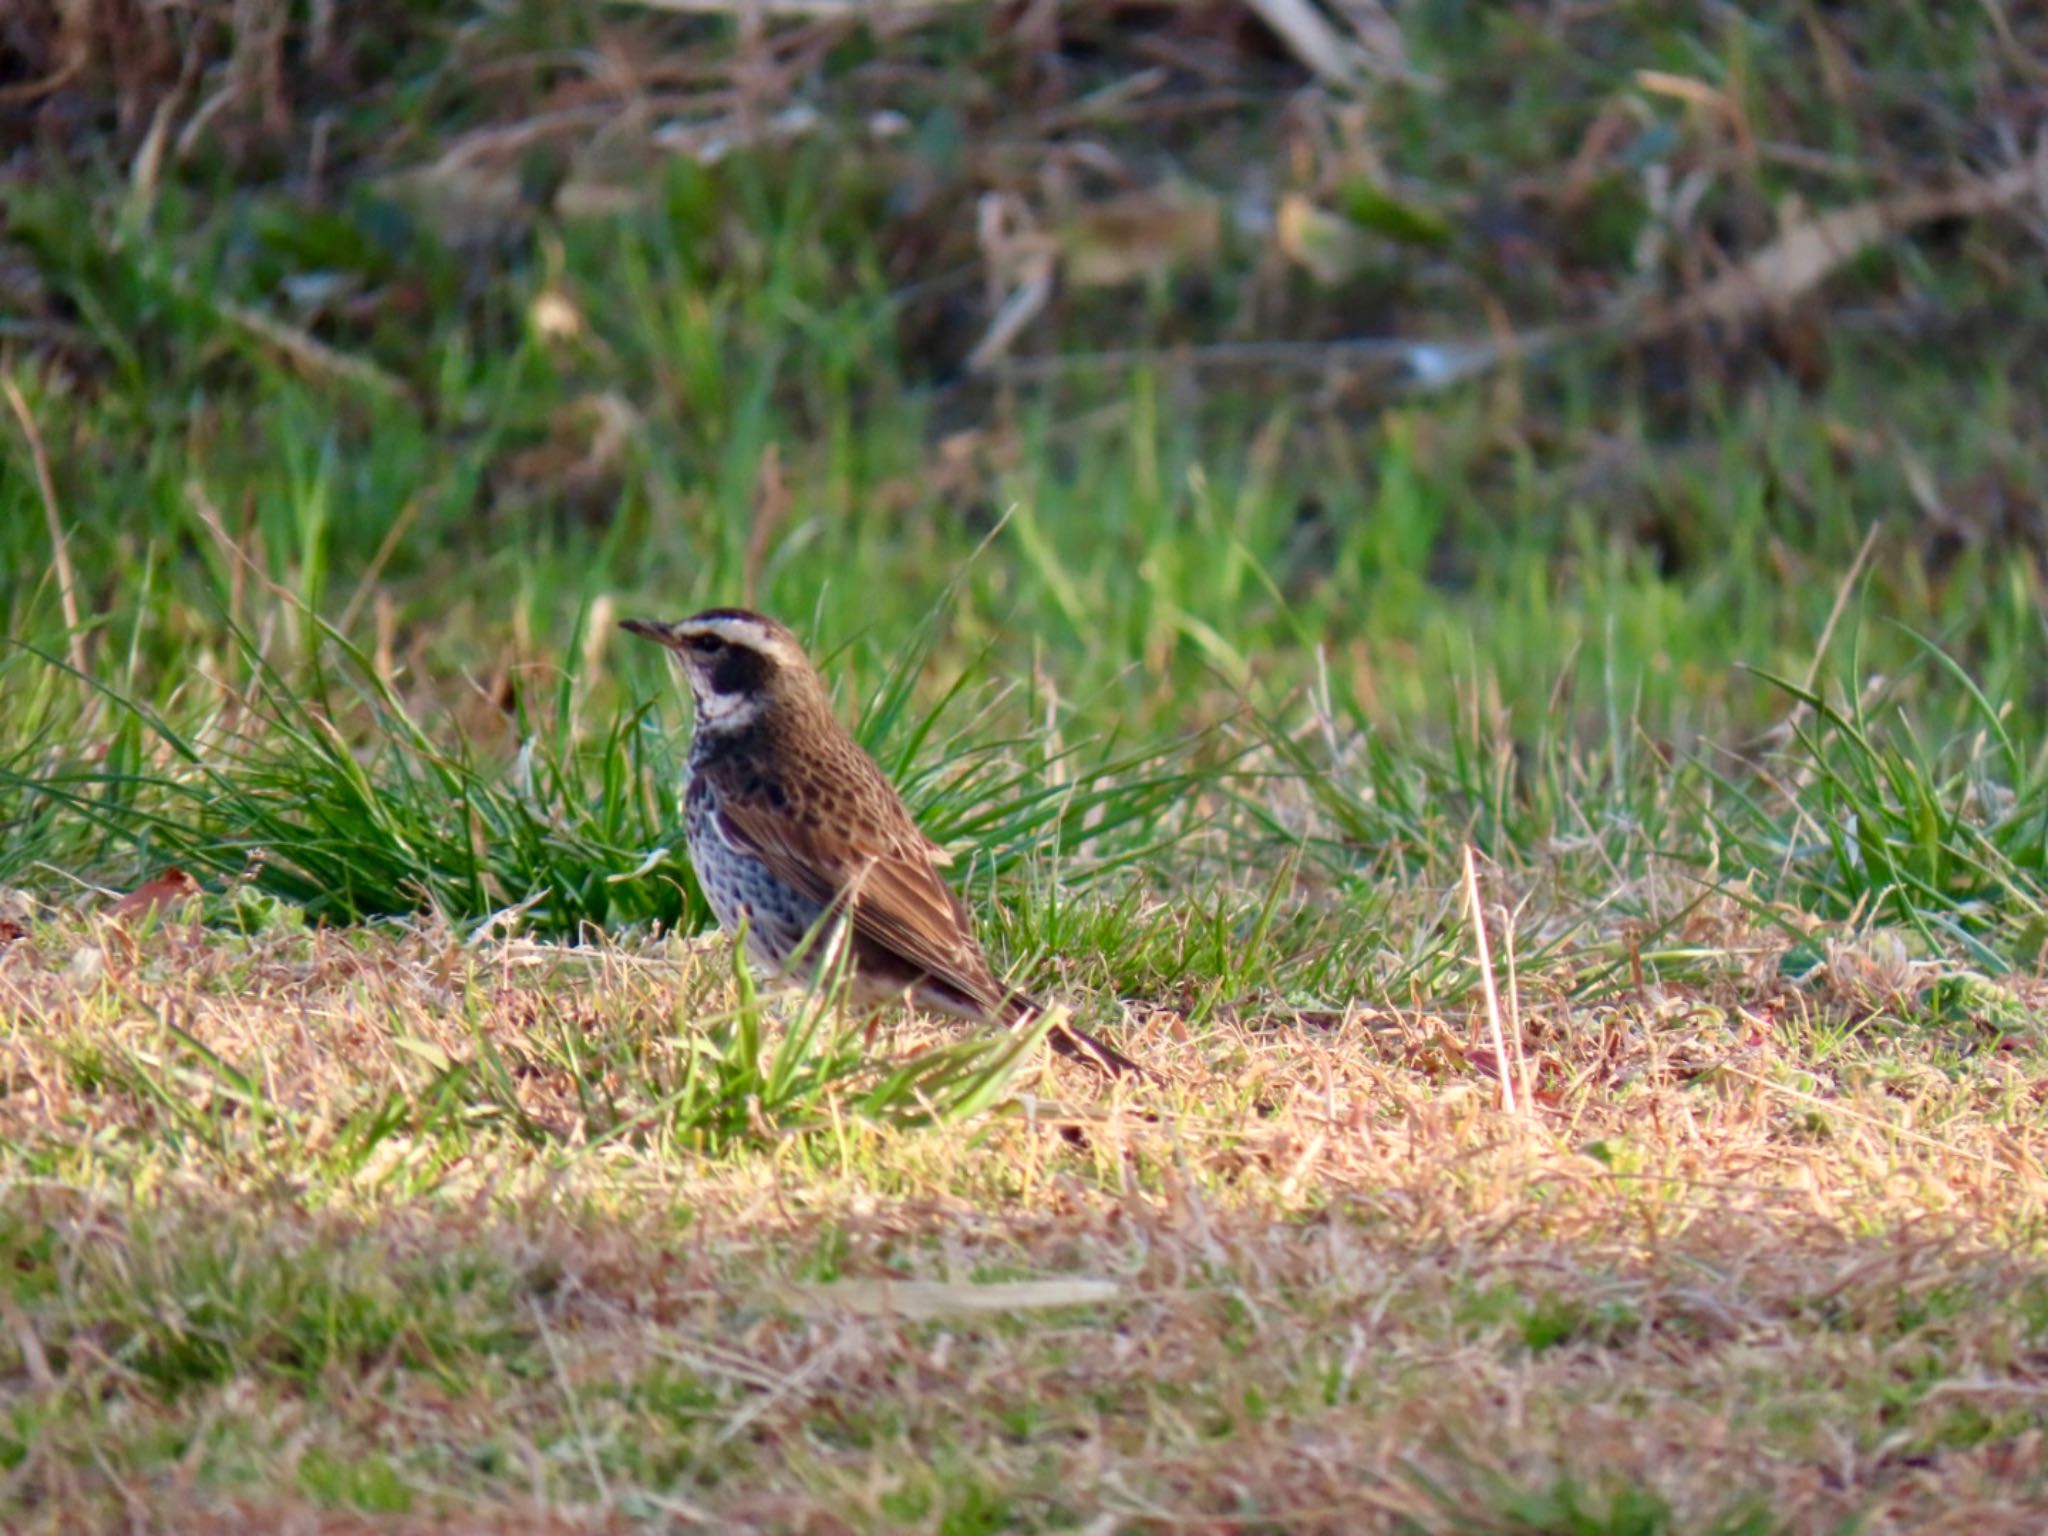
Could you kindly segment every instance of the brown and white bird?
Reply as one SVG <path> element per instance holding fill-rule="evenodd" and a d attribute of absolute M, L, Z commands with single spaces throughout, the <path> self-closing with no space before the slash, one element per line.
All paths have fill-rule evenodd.
<path fill-rule="evenodd" d="M 708 610 L 674 623 L 627 619 L 622 628 L 667 647 L 688 681 L 697 716 L 684 799 L 687 847 L 700 883 L 723 930 L 745 930 L 749 961 L 778 976 L 811 981 L 825 944 L 814 941 L 799 963 L 796 953 L 828 914 L 847 913 L 853 994 L 864 1005 L 903 1000 L 949 1015 L 1002 1026 L 1023 1022 L 1042 1009 L 1034 999 L 1001 985 L 992 975 L 963 904 L 937 872 L 951 858 L 923 835 L 885 774 L 837 720 L 822 679 L 787 626 L 756 612 L 730 608 Z M 1085 1033 L 1056 1026 L 1048 1038 L 1058 1052 L 1113 1073 L 1144 1073 L 1135 1062 Z"/>

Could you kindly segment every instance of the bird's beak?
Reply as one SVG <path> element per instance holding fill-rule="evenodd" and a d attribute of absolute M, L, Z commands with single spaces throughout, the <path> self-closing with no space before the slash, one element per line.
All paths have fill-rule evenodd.
<path fill-rule="evenodd" d="M 666 646 L 673 646 L 671 625 L 657 621 L 628 618 L 621 621 L 620 627 L 630 633 Z"/>

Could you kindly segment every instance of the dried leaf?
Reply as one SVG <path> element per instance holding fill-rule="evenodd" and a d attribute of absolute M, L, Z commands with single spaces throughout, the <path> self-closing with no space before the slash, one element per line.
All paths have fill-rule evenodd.
<path fill-rule="evenodd" d="M 587 325 L 581 310 L 570 296 L 558 288 L 548 287 L 537 296 L 529 307 L 528 319 L 533 330 L 543 341 L 551 343 L 573 341 L 586 334 Z"/>
<path fill-rule="evenodd" d="M 785 18 L 817 18 L 867 22 L 882 30 L 884 24 L 904 25 L 951 7 L 963 5 L 965 0 L 892 0 L 887 4 L 877 4 L 875 0 L 627 0 L 631 4 L 650 10 L 690 15 L 744 15 L 751 12 L 762 17 Z"/>
<path fill-rule="evenodd" d="M 393 172 L 368 183 L 369 190 L 399 209 L 451 249 L 486 247 L 510 240 L 529 225 L 532 211 L 523 201 L 517 174 L 480 157 L 459 157 L 451 152 L 430 165 Z"/>
<path fill-rule="evenodd" d="M 1341 37 L 1309 0 L 1247 0 L 1250 5 L 1304 66 L 1328 84 L 1349 88 L 1362 84 L 1368 60 L 1363 49 Z"/>
<path fill-rule="evenodd" d="M 1499 1081 L 1505 1077 L 1501 1055 L 1492 1048 L 1487 1046 L 1463 1047 L 1460 1053 L 1467 1066 L 1484 1076 Z"/>
<path fill-rule="evenodd" d="M 1056 239 L 1067 281 L 1076 286 L 1115 286 L 1213 260 L 1221 240 L 1223 222 L 1220 202 L 1212 194 L 1184 187 L 1167 187 L 1111 198 L 1086 206 L 1057 230 Z"/>
<path fill-rule="evenodd" d="M 613 390 L 579 396 L 554 410 L 548 422 L 548 435 L 543 441 L 509 454 L 489 467 L 488 482 L 494 506 L 532 514 L 562 510 L 593 524 L 607 520 L 615 507 L 627 465 L 629 450 L 644 423 L 630 401 Z"/>
<path fill-rule="evenodd" d="M 1052 254 L 1043 252 L 1025 268 L 1021 279 L 999 307 L 987 330 L 965 360 L 969 374 L 983 374 L 999 364 L 1031 321 L 1045 308 L 1053 292 L 1055 266 Z"/>
<path fill-rule="evenodd" d="M 1367 234 L 1342 216 L 1316 206 L 1304 193 L 1290 192 L 1281 199 L 1275 218 L 1275 241 L 1282 254 L 1327 287 L 1346 281 L 1367 263 L 1373 249 Z"/>
<path fill-rule="evenodd" d="M 1738 323 L 1792 303 L 1870 247 L 1933 221 L 1977 215 L 2011 205 L 2036 190 L 2048 172 L 2048 151 L 1997 176 L 1949 188 L 1917 188 L 1882 199 L 1874 199 L 1793 224 L 1727 274 L 1668 307 L 1645 317 L 1638 331 L 1653 334 L 1702 321 Z"/>
<path fill-rule="evenodd" d="M 789 1296 L 802 1310 L 848 1313 L 861 1316 L 925 1319 L 952 1314 L 1005 1312 L 1105 1304 L 1119 1299 L 1122 1290 L 1116 1281 L 1078 1277 L 980 1284 L 914 1280 L 851 1280 L 788 1287 Z"/>
<path fill-rule="evenodd" d="M 35 900 L 28 893 L 14 888 L 0 887 L 0 947 L 26 937 L 35 912 Z"/>
<path fill-rule="evenodd" d="M 1739 100 L 1726 91 L 1695 78 L 1658 70 L 1638 70 L 1635 83 L 1645 92 L 1678 100 L 1703 110 L 1724 123 L 1746 159 L 1755 158 L 1755 139 Z"/>
<path fill-rule="evenodd" d="M 65 967 L 64 975 L 67 982 L 76 989 L 82 990 L 96 984 L 107 971 L 107 954 L 100 946 L 84 945 L 73 951 Z"/>
<path fill-rule="evenodd" d="M 118 900 L 108 914 L 117 920 L 139 919 L 160 911 L 175 909 L 201 895 L 201 888 L 196 880 L 180 868 L 174 866 L 166 869 Z"/>

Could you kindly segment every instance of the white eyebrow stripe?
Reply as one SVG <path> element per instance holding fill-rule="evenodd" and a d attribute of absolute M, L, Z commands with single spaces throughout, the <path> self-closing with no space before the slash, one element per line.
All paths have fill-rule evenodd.
<path fill-rule="evenodd" d="M 685 633 L 713 633 L 725 638 L 743 640 L 764 645 L 769 639 L 764 626 L 752 619 L 726 616 L 695 620 L 681 627 Z"/>
<path fill-rule="evenodd" d="M 801 650 L 776 631 L 753 619 L 721 616 L 687 623 L 678 627 L 678 634 L 684 636 L 709 633 L 722 639 L 748 646 L 786 664 L 803 661 Z"/>

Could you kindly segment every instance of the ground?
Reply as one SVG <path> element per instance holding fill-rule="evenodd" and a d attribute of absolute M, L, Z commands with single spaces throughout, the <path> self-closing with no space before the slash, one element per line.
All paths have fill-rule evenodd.
<path fill-rule="evenodd" d="M 1601 1006 L 1528 1008 L 1533 1107 L 1504 1114 L 1457 1021 L 1403 1009 L 1217 1024 L 1193 1037 L 1176 1014 L 1136 1014 L 1126 1038 L 1169 1077 L 1166 1087 L 1104 1090 L 1083 1073 L 1042 1063 L 998 1110 L 943 1128 L 882 1129 L 813 1104 L 823 1123 L 710 1155 L 670 1109 L 695 1042 L 678 1024 L 730 1004 L 701 945 L 587 951 L 333 933 L 231 941 L 173 922 L 129 944 L 105 931 L 40 930 L 9 954 L 9 1142 L 68 1137 L 64 1150 L 20 1160 L 8 1217 L 18 1383 L 9 1484 L 17 1500 L 180 1529 L 226 1511 L 249 1527 L 404 1510 L 429 1529 L 604 1529 L 645 1520 L 796 1530 L 1118 1529 L 1193 1523 L 1239 1529 L 1727 1530 L 2024 1528 L 2038 1511 L 2048 1281 L 2030 1258 L 2044 1216 L 2038 1073 L 1994 1038 L 1965 1058 L 1882 1027 L 1817 1045 L 1802 1009 L 1750 1010 L 1650 991 Z"/>
<path fill-rule="evenodd" d="M 0 1524 L 11 1530 L 1867 1532 L 2035 1531 L 2047 1520 L 2048 808 L 2040 162 L 2045 24 L 2024 7 L 1405 5 L 1320 8 L 1344 48 L 1279 35 L 1247 4 L 936 7 L 880 20 L 549 6 L 30 5 L 0 31 L 0 603 Z M 1000 969 L 1149 1063 L 1157 1083 L 1106 1083 L 1019 1037 L 856 1015 L 737 973 L 682 856 L 674 791 L 687 722 L 672 677 L 615 622 L 744 600 L 807 638 L 851 721 L 944 847 Z"/>

